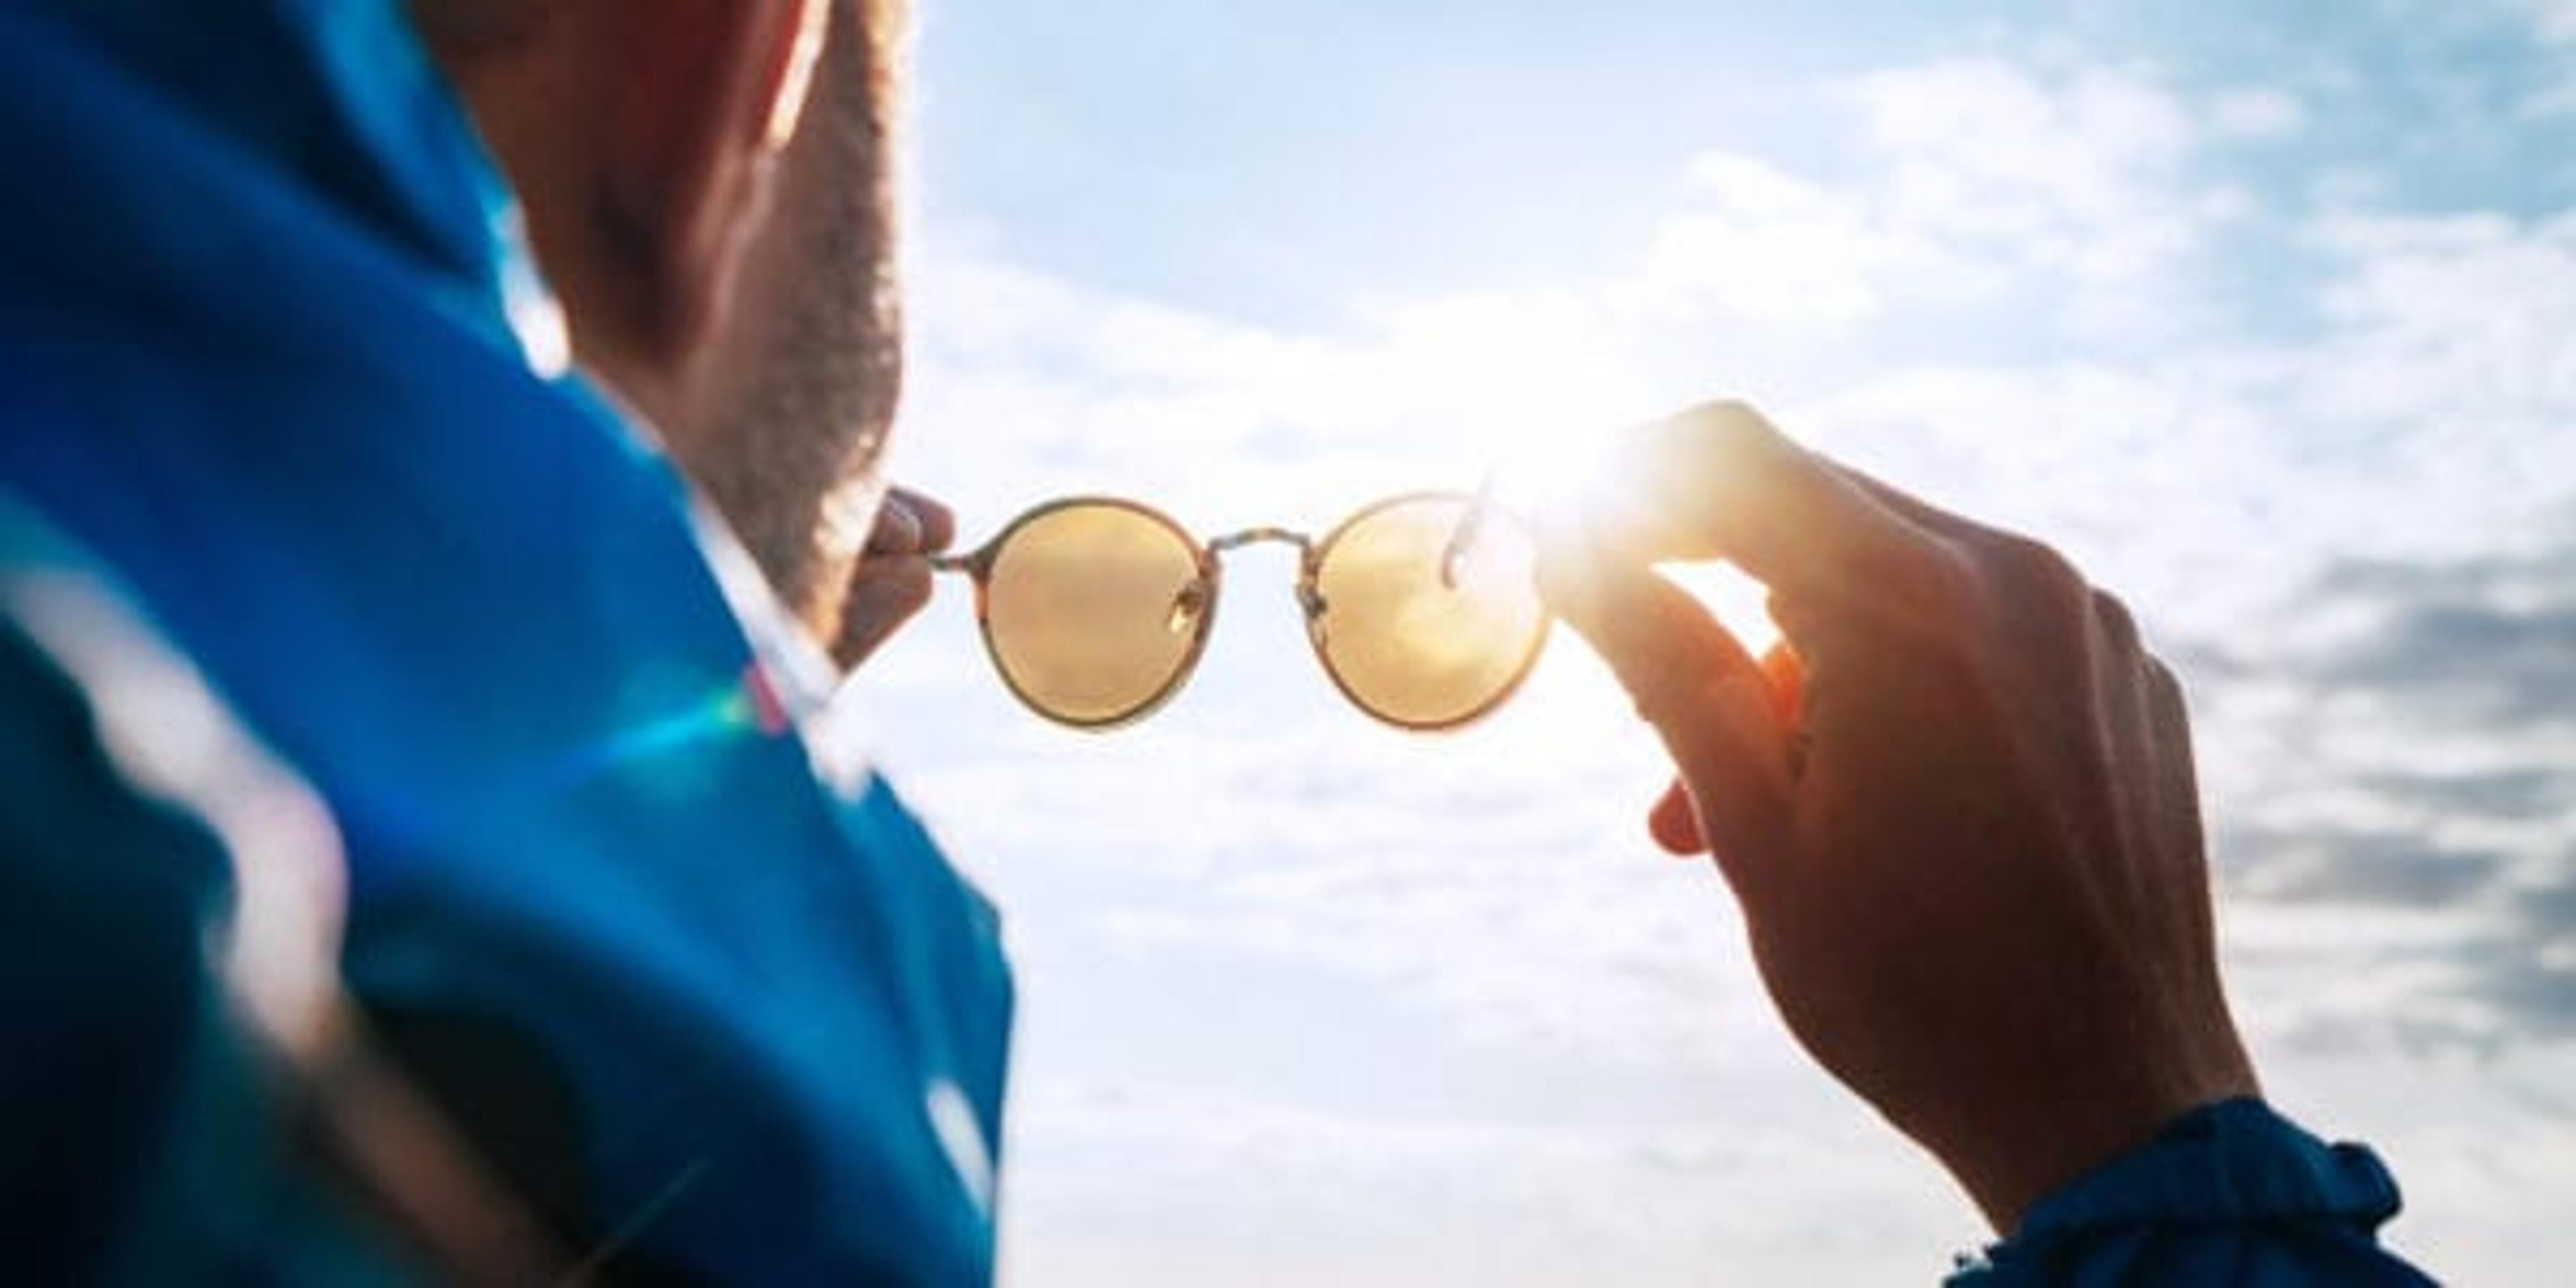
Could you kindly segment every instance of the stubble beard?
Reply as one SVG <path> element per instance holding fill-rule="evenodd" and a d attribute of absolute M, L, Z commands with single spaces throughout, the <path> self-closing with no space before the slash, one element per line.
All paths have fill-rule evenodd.
<path fill-rule="evenodd" d="M 847 587 L 883 491 L 878 469 L 899 396 L 902 377 L 901 308 L 896 274 L 891 116 L 893 96 L 881 41 L 842 22 L 826 45 L 803 131 L 791 148 L 793 173 L 782 175 L 776 243 L 755 252 L 764 290 L 748 292 L 736 308 L 760 313 L 736 318 L 750 347 L 739 378 L 711 392 L 688 431 L 671 443 L 680 463 L 716 505 L 788 607 L 827 640 L 837 631 Z"/>

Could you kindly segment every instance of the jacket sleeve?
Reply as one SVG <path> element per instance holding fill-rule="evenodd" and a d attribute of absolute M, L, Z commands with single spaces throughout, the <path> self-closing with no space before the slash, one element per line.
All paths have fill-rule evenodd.
<path fill-rule="evenodd" d="M 2079 1178 L 2034 1207 L 2014 1236 L 1963 1262 L 1947 1282 L 1953 1288 L 2005 1288 L 2167 1283 L 2243 1288 L 2306 1285 L 2424 1285 L 2434 1281 L 2379 1245 L 2375 1231 L 2401 1208 L 2396 1182 L 2364 1145 L 2323 1142 L 2253 1098 L 2209 1105 L 2184 1116 L 2143 1146 Z"/>

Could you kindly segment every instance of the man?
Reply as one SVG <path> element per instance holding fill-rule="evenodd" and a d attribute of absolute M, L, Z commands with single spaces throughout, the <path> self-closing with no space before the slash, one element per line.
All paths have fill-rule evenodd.
<path fill-rule="evenodd" d="M 862 36 L 803 2 L 591 5 L 589 22 L 637 78 L 582 86 L 569 115 L 614 122 L 612 193 L 584 193 L 620 231 L 614 317 L 582 305 L 584 357 L 634 353 L 633 375 L 608 386 L 559 375 L 554 311 L 513 233 L 505 188 L 394 0 L 205 0 L 163 5 L 39 0 L 0 13 L 0 131 L 37 183 L 6 191 L 0 476 L 54 568 L 88 568 L 326 802 L 347 856 L 346 975 L 380 1027 L 536 1218 L 585 1265 L 620 1280 L 981 1282 L 992 1270 L 991 1200 L 1010 994 L 992 919 L 883 784 L 810 748 L 794 727 L 830 687 L 819 653 L 653 449 L 650 426 L 609 407 L 664 396 L 642 373 L 700 352 L 736 304 L 750 233 L 785 194 L 786 149 L 829 117 L 801 117 L 812 33 Z M 98 1120 L 139 1124 L 100 1148 L 9 1149 L 13 1194 L 144 1195 L 206 1170 L 146 1125 L 202 1098 L 198 1046 L 161 1041 L 111 977 L 10 1036 L 11 1126 L 27 1131 L 95 1092 Z M 151 863 L 107 823 L 156 812 L 131 770 L 189 731 L 145 726 L 126 749 L 75 637 L 32 612 L 27 628 L 62 673 L 27 678 L 61 719 L 5 723 L 31 763 L 72 766 L 90 807 L 55 809 L 31 793 L 10 856 L 32 887 L 88 863 Z M 29 1221 L 11 1255 L 84 1270 L 130 1261 L 127 1220 Z M 190 871 L 165 921 L 226 924 L 224 899 Z M 154 1051 L 156 1076 L 131 1087 L 90 1076 L 101 1051 Z M 83 959 L 78 928 L 8 946 L 41 964 Z"/>
<path fill-rule="evenodd" d="M 31 1 L 0 19 L 0 142 L 44 183 L 0 197 L 0 512 L 22 515 L 0 568 L 74 570 L 180 655 L 326 804 L 347 852 L 346 975 L 383 1033 L 515 1197 L 591 1271 L 643 1280 L 970 1282 L 987 1280 L 1008 991 L 989 911 L 949 870 L 886 787 L 806 738 L 830 687 L 813 643 L 855 660 L 920 601 L 946 516 L 917 498 L 880 510 L 876 464 L 898 371 L 887 208 L 897 11 L 802 0 L 416 0 L 431 67 L 393 0 Z M 1681 771 L 1652 829 L 1677 851 L 1711 850 L 1745 909 L 1758 962 L 1792 1028 L 1822 1062 L 1944 1162 L 2008 1238 L 1971 1279 L 2415 1280 L 2371 1242 L 2397 1196 L 2366 1151 L 2321 1145 L 2265 1110 L 2219 988 L 2183 704 L 2118 607 L 2040 546 L 1959 520 L 1795 448 L 1743 409 L 1712 406 L 1643 432 L 1634 512 L 1552 552 L 1550 598 L 1611 661 Z M 66 855 L 152 872 L 158 834 L 127 828 L 161 732 L 124 722 L 80 635 L 31 611 L 0 675 L 57 719 L 9 725 L 10 750 L 73 781 L 7 797 L 84 803 L 10 819 L 8 878 L 22 890 L 70 886 Z M 178 1120 L 103 1162 L 64 1146 L 11 1155 L 80 1179 L 42 1264 L 105 1272 L 214 1241 L 271 1252 L 309 1228 L 254 1205 L 216 1233 L 150 1221 Z M 42 1070 L 105 1048 L 159 1051 L 151 1086 L 39 1085 L 94 1119 L 171 1104 L 195 1067 L 157 1036 L 202 1020 L 56 1005 L 49 1039 L 13 1032 L 9 1065 Z M 1671 556 L 1727 556 L 1769 583 L 1792 650 L 1758 662 L 1646 567 Z M 122 929 L 187 993 L 188 926 L 225 922 L 202 877 L 161 921 Z M 535 284 L 485 148 L 509 177 L 551 293 Z M 56 934 L 12 950 L 57 967 L 71 948 Z M 712 499 L 722 521 L 694 506 L 660 451 Z M 11 1098 L 13 1140 L 47 1108 Z M 90 894 L 81 916 L 134 902 Z"/>

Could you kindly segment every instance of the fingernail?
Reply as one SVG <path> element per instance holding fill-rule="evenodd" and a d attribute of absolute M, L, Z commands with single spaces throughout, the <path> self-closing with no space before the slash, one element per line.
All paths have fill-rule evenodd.
<path fill-rule="evenodd" d="M 891 526 L 893 540 L 884 544 L 906 551 L 918 549 L 923 541 L 923 523 L 910 505 L 898 496 L 888 495 L 881 503 L 880 526 Z"/>

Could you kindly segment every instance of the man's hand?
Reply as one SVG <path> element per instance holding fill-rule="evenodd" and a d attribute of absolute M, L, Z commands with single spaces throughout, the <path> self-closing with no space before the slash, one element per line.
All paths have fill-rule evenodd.
<path fill-rule="evenodd" d="M 857 666 L 929 602 L 932 591 L 931 557 L 945 550 L 954 540 L 956 522 L 946 506 L 920 493 L 896 486 L 889 490 L 878 511 L 867 544 L 853 572 L 831 652 L 844 669 Z"/>
<path fill-rule="evenodd" d="M 1554 607 L 1605 656 L 1675 760 L 1680 779 L 1650 820 L 1657 839 L 1680 853 L 1709 849 L 1741 903 L 1758 969 L 1789 1027 L 1817 1060 L 1943 1161 L 2003 1233 L 2037 1198 L 2201 1104 L 2257 1091 L 2216 972 L 2206 867 L 2184 700 L 2172 675 L 2142 648 L 2128 611 L 2043 545 L 1951 516 L 1797 447 L 1744 407 L 1713 404 L 1643 431 L 1628 515 L 1596 517 L 1585 539 L 1551 551 L 1545 580 Z M 1647 569 L 1650 561 L 1727 558 L 1767 584 L 1785 649 L 1760 663 L 1692 599 Z"/>

